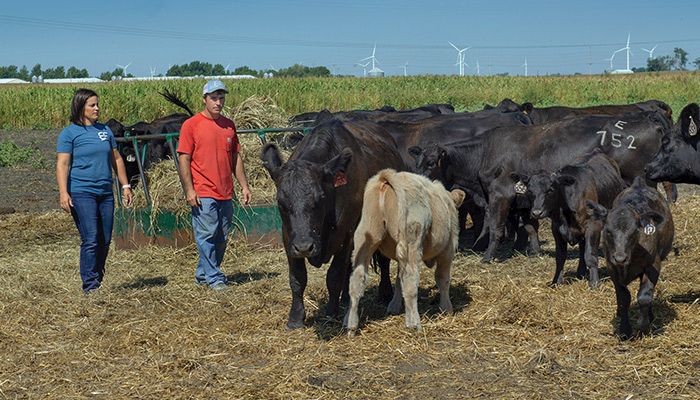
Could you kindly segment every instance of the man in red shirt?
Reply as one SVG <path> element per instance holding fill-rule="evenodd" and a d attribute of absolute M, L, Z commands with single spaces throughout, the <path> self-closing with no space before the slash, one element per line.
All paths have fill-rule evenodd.
<path fill-rule="evenodd" d="M 243 204 L 250 204 L 251 196 L 246 177 L 243 160 L 240 154 L 240 146 L 233 121 L 221 115 L 225 100 L 225 96 L 228 92 L 223 82 L 219 80 L 210 80 L 204 85 L 203 92 L 204 111 L 186 120 L 181 128 L 177 150 L 180 163 L 180 174 L 186 194 L 187 201 L 192 207 L 192 223 L 199 254 L 199 259 L 195 273 L 195 281 L 199 284 L 206 284 L 216 291 L 226 290 L 226 278 L 220 268 L 226 247 L 227 238 L 232 226 L 233 204 L 233 174 L 241 186 Z"/>

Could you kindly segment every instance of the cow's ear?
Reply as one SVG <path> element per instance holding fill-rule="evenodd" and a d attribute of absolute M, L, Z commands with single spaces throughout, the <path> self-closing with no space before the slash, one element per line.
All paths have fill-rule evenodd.
<path fill-rule="evenodd" d="M 491 110 L 495 108 L 495 107 L 488 104 L 484 104 L 483 110 Z"/>
<path fill-rule="evenodd" d="M 565 174 L 561 175 L 556 175 L 556 180 L 560 185 L 565 186 L 569 186 L 573 185 L 576 181 L 575 177 L 574 177 L 570 175 Z"/>
<path fill-rule="evenodd" d="M 324 171 L 326 175 L 332 179 L 333 185 L 335 187 L 339 187 L 348 184 L 347 171 L 348 166 L 352 158 L 352 151 L 347 147 L 342 150 L 341 153 L 327 162 L 324 166 Z"/>
<path fill-rule="evenodd" d="M 591 218 L 595 220 L 604 221 L 607 215 L 608 211 L 605 207 L 597 203 L 587 200 L 586 203 L 586 212 Z"/>
<path fill-rule="evenodd" d="M 698 124 L 700 124 L 700 107 L 695 103 L 691 103 L 684 108 L 681 112 L 679 119 L 680 124 L 681 128 L 681 132 L 684 137 L 694 137 L 698 136 Z"/>
<path fill-rule="evenodd" d="M 534 109 L 534 105 L 532 103 L 528 102 L 525 102 L 527 103 L 523 103 L 520 107 L 520 110 L 524 113 L 529 115 L 533 110 Z"/>
<path fill-rule="evenodd" d="M 408 150 L 409 154 L 415 159 L 419 157 L 423 152 L 422 148 L 418 146 L 411 146 Z"/>
<path fill-rule="evenodd" d="M 462 204 L 466 196 L 466 193 L 460 189 L 454 189 L 450 192 L 450 196 L 455 204 L 455 205 L 458 209 Z"/>
<path fill-rule="evenodd" d="M 328 110 L 326 109 L 322 109 L 317 115 L 315 120 L 315 124 L 318 125 L 324 122 L 334 119 L 334 117 L 332 113 Z"/>
<path fill-rule="evenodd" d="M 276 145 L 272 143 L 267 143 L 263 148 L 261 152 L 260 158 L 263 163 L 263 165 L 270 175 L 274 181 L 279 168 L 283 163 L 281 155 Z"/>
<path fill-rule="evenodd" d="M 664 222 L 665 219 L 664 216 L 657 212 L 653 211 L 649 211 L 640 215 L 639 222 L 640 220 L 640 225 L 643 229 L 648 229 L 649 225 L 650 226 L 654 227 Z M 655 227 L 654 230 L 655 232 Z"/>
<path fill-rule="evenodd" d="M 530 176 L 524 174 L 520 174 L 515 172 L 511 172 L 513 173 L 510 173 L 510 178 L 511 178 L 513 182 L 521 182 L 526 184 L 529 183 L 530 177 Z"/>

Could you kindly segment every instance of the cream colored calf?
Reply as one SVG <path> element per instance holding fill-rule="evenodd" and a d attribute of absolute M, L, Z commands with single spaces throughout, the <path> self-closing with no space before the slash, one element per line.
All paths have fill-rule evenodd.
<path fill-rule="evenodd" d="M 420 265 L 423 261 L 430 267 L 436 263 L 435 278 L 440 294 L 440 309 L 444 312 L 452 312 L 452 305 L 449 296 L 449 284 L 452 261 L 457 248 L 458 234 L 457 209 L 466 196 L 462 190 L 447 191 L 440 183 L 416 174 L 385 169 L 370 179 L 365 188 L 361 220 L 354 234 L 353 269 L 349 284 L 350 306 L 346 315 L 344 324 L 351 336 L 358 327 L 358 303 L 366 287 L 367 270 L 373 253 L 378 249 L 386 256 L 398 261 L 398 276 L 394 296 L 387 309 L 390 314 L 401 313 L 402 299 L 405 306 L 405 323 L 408 328 L 420 329 L 420 318 L 417 307 L 417 296 L 419 281 Z"/>

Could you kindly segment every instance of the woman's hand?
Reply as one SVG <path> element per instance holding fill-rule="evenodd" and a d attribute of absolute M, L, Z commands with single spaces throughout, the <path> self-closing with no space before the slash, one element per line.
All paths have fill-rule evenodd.
<path fill-rule="evenodd" d="M 72 199 L 70 195 L 66 192 L 63 192 L 59 194 L 59 204 L 62 209 L 67 212 L 70 212 L 70 208 L 73 207 Z"/>
<path fill-rule="evenodd" d="M 131 189 L 132 188 L 127 187 L 123 189 L 123 200 L 126 207 L 131 207 L 133 203 L 133 193 Z"/>

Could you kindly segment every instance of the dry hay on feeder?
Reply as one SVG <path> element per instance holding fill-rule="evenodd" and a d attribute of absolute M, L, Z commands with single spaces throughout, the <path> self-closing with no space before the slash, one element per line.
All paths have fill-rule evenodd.
<path fill-rule="evenodd" d="M 234 121 L 238 129 L 256 129 L 272 127 L 281 127 L 287 125 L 287 118 L 285 112 L 275 103 L 273 99 L 267 96 L 258 96 L 254 95 L 247 98 L 237 105 L 226 110 L 226 115 Z"/>
<path fill-rule="evenodd" d="M 181 216 L 190 212 L 190 207 L 187 202 L 181 185 L 179 175 L 173 159 L 167 159 L 155 163 L 145 172 L 148 185 L 148 189 L 151 199 L 153 214 L 156 214 L 160 210 L 166 210 Z M 143 185 L 139 185 L 134 194 L 134 208 L 145 208 L 148 206 L 142 186 Z"/>

